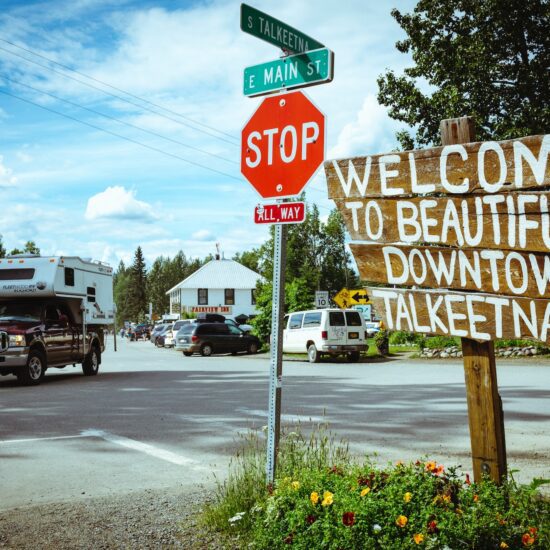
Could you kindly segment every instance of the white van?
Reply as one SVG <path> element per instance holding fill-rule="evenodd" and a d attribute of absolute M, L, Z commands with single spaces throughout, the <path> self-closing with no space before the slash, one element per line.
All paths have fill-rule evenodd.
<path fill-rule="evenodd" d="M 359 361 L 360 352 L 368 349 L 363 318 L 357 310 L 323 309 L 307 311 L 301 311 L 285 315 L 283 327 L 283 353 L 302 353 L 307 352 L 309 361 L 313 363 L 318 362 L 321 356 L 325 354 L 333 356 L 345 354 L 350 362 Z"/>

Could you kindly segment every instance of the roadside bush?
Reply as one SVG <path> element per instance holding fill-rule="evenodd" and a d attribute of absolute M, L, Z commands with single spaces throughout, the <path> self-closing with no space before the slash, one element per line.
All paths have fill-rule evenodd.
<path fill-rule="evenodd" d="M 512 339 L 502 339 L 495 341 L 495 348 L 520 347 L 528 347 L 533 346 L 541 353 L 550 353 L 550 348 L 549 348 L 541 342 L 537 341 L 526 340 Z"/>
<path fill-rule="evenodd" d="M 228 483 L 220 485 L 215 502 L 205 511 L 204 522 L 228 535 L 238 534 L 242 547 L 261 549 L 295 548 L 362 549 L 397 549 L 418 548 L 447 549 L 550 548 L 549 503 L 538 495 L 537 488 L 541 481 L 535 481 L 529 486 L 519 486 L 512 476 L 499 487 L 487 479 L 475 484 L 452 468 L 447 469 L 433 461 L 426 460 L 380 468 L 369 461 L 359 464 L 350 460 L 346 447 L 319 433 L 306 440 L 297 432 L 287 436 L 282 443 L 278 476 L 274 485 L 266 488 L 263 482 L 263 454 L 254 459 L 251 470 L 243 466 L 251 459 L 249 454 L 240 455 L 245 461 Z M 265 445 L 254 447 L 265 454 Z"/>
<path fill-rule="evenodd" d="M 389 355 L 389 342 L 388 331 L 385 329 L 381 329 L 376 334 L 374 338 L 374 342 L 377 349 L 380 354 L 384 356 Z"/>
<path fill-rule="evenodd" d="M 420 341 L 424 340 L 424 336 L 421 334 L 413 333 L 405 331 L 392 331 L 389 336 L 389 341 L 390 345 L 412 345 L 419 344 Z"/>
<path fill-rule="evenodd" d="M 432 337 L 427 337 L 420 341 L 418 343 L 419 348 L 441 349 L 456 346 L 460 346 L 461 344 L 460 338 L 456 337 L 434 336 Z"/>

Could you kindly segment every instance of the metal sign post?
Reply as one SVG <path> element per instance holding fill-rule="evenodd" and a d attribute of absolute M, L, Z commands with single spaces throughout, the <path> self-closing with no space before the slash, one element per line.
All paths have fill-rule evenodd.
<path fill-rule="evenodd" d="M 278 449 L 279 445 L 281 410 L 282 368 L 282 347 L 284 304 L 284 291 L 286 264 L 287 225 L 275 224 L 274 249 L 273 276 L 272 309 L 272 325 L 270 347 L 269 409 L 268 414 L 268 431 L 266 473 L 266 483 L 270 485 L 274 482 Z"/>

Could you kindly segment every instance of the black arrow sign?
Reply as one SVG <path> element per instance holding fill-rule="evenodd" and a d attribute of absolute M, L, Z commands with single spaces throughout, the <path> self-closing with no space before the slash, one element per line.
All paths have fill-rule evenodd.
<path fill-rule="evenodd" d="M 357 292 L 351 296 L 352 299 L 358 302 L 361 301 L 368 301 L 368 296 L 366 292 L 363 293 Z"/>

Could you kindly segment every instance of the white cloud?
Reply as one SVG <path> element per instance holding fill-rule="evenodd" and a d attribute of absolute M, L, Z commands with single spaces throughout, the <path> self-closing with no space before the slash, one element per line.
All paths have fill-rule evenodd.
<path fill-rule="evenodd" d="M 192 239 L 198 241 L 210 241 L 214 240 L 214 237 L 211 231 L 206 229 L 202 229 L 193 233 L 191 236 Z"/>
<path fill-rule="evenodd" d="M 336 145 L 329 150 L 328 159 L 360 155 L 390 152 L 395 146 L 394 132 L 398 129 L 398 124 L 388 117 L 386 108 L 378 104 L 375 96 L 370 94 L 365 97 L 361 108 L 354 121 L 345 125 L 339 134 Z"/>
<path fill-rule="evenodd" d="M 108 187 L 108 189 L 89 198 L 85 214 L 85 218 L 89 220 L 106 219 L 138 220 L 142 222 L 151 222 L 159 218 L 154 212 L 151 205 L 143 201 L 140 201 L 135 198 L 135 191 L 131 190 L 127 190 L 121 186 Z"/>
<path fill-rule="evenodd" d="M 0 156 L 0 188 L 12 187 L 16 186 L 18 181 L 16 176 L 13 175 L 13 170 L 5 166 L 3 162 L 3 158 L 4 157 Z"/>
<path fill-rule="evenodd" d="M 24 163 L 28 163 L 32 161 L 33 159 L 33 157 L 29 154 L 24 151 L 18 151 L 16 154 L 17 158 L 22 162 Z"/>

